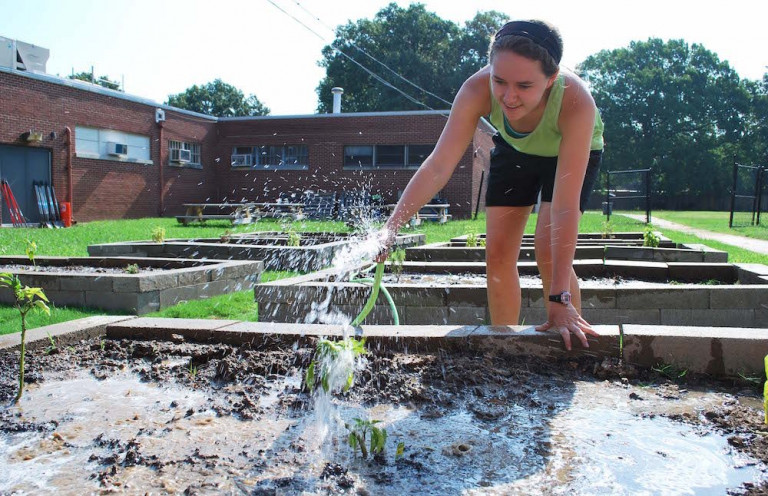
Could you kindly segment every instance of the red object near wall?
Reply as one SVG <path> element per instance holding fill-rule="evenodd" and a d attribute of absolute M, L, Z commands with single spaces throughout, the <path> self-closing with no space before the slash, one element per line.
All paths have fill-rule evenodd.
<path fill-rule="evenodd" d="M 71 204 L 70 202 L 59 202 L 60 209 L 61 219 L 65 227 L 71 227 L 72 223 L 72 219 Z"/>

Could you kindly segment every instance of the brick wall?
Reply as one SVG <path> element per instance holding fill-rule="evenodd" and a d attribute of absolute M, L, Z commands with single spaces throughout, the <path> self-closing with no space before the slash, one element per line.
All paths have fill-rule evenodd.
<path fill-rule="evenodd" d="M 302 117 L 235 119 L 220 121 L 217 153 L 221 160 L 217 171 L 220 190 L 219 200 L 245 200 L 268 201 L 275 200 L 280 192 L 312 190 L 335 191 L 364 188 L 374 193 L 382 194 L 386 203 L 396 202 L 399 191 L 403 191 L 416 169 L 343 170 L 344 146 L 351 145 L 399 144 L 405 145 L 435 144 L 447 120 L 446 115 L 429 112 L 409 113 L 351 114 L 328 114 Z M 235 146 L 292 145 L 307 144 L 309 156 L 309 170 L 276 170 L 231 168 L 229 158 Z M 482 166 L 473 156 L 473 145 L 468 148 L 442 193 L 451 205 L 451 214 L 460 218 L 469 217 L 472 206 L 472 191 L 476 189 L 475 169 Z"/>
<path fill-rule="evenodd" d="M 182 203 L 254 200 L 264 201 L 275 200 L 282 191 L 366 189 L 383 195 L 386 202 L 394 202 L 416 171 L 412 169 L 351 171 L 343 169 L 344 145 L 435 144 L 447 120 L 447 115 L 435 112 L 386 113 L 242 118 L 214 120 L 165 107 L 166 122 L 155 123 L 155 103 L 82 88 L 16 73 L 0 71 L 0 144 L 44 147 L 52 151 L 52 179 L 59 201 L 72 201 L 74 220 L 84 221 L 183 214 Z M 121 161 L 77 157 L 74 146 L 76 125 L 149 136 L 151 165 Z M 490 138 L 481 125 L 442 194 L 451 204 L 451 214 L 456 218 L 467 218 L 473 213 L 482 170 L 487 167 Z M 309 169 L 281 171 L 231 168 L 230 158 L 234 146 L 280 145 L 307 144 L 309 152 Z M 169 162 L 168 140 L 201 143 L 202 167 L 180 167 Z M 44 134 L 42 144 L 29 145 L 20 140 L 20 134 L 31 129 Z M 72 172 L 67 170 L 67 147 L 65 130 L 68 126 L 72 132 Z"/>
<path fill-rule="evenodd" d="M 160 186 L 160 163 L 165 177 L 165 211 L 179 210 L 174 205 L 191 200 L 199 201 L 200 196 L 210 196 L 214 188 L 211 166 L 215 123 L 179 113 L 167 112 L 162 150 L 164 160 L 160 159 L 160 127 L 155 122 L 155 105 L 146 104 L 7 72 L 0 72 L 0 143 L 44 147 L 52 151 L 52 179 L 59 201 L 71 201 L 73 205 L 73 218 L 80 221 L 157 216 L 161 211 Z M 152 165 L 78 157 L 73 153 L 71 178 L 66 167 L 67 162 L 66 127 L 72 130 L 73 152 L 76 126 L 83 126 L 122 131 L 149 137 Z M 167 139 L 203 142 L 203 170 L 181 169 L 169 166 L 167 158 Z M 31 129 L 44 134 L 41 144 L 28 145 L 20 139 L 20 134 Z"/>

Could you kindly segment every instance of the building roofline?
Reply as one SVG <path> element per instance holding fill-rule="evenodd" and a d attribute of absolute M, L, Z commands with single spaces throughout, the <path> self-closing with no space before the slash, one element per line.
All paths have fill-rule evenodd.
<path fill-rule="evenodd" d="M 358 112 L 310 114 L 280 115 L 252 116 L 226 117 L 221 117 L 217 120 L 221 122 L 235 121 L 256 120 L 296 119 L 336 118 L 363 117 L 407 116 L 422 115 L 436 115 L 447 116 L 451 110 L 429 110 L 427 111 L 393 111 L 371 112 Z"/>
<path fill-rule="evenodd" d="M 61 77 L 45 73 L 39 73 L 15 70 L 8 67 L 0 66 L 0 72 L 12 74 L 72 88 L 124 100 L 166 110 L 177 112 L 183 114 L 216 122 L 218 118 L 213 116 L 158 103 L 150 99 L 129 94 L 83 81 Z"/>

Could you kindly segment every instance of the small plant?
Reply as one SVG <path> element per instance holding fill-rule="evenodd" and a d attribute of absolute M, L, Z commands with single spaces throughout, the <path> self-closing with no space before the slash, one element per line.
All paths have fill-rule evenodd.
<path fill-rule="evenodd" d="M 354 418 L 352 425 L 345 423 L 345 427 L 349 430 L 348 443 L 351 448 L 355 451 L 359 448 L 363 458 L 367 458 L 369 452 L 366 446 L 366 439 L 369 432 L 370 434 L 370 454 L 375 455 L 383 452 L 387 437 L 386 429 L 377 427 L 376 426 L 381 420 L 363 420 L 359 418 Z"/>
<path fill-rule="evenodd" d="M 478 245 L 478 239 L 477 235 L 473 232 L 471 232 L 467 234 L 466 239 L 466 246 L 469 247 L 477 247 Z"/>
<path fill-rule="evenodd" d="M 288 235 L 287 246 L 292 247 L 296 247 L 300 246 L 301 236 L 300 234 L 293 230 L 289 230 Z"/>
<path fill-rule="evenodd" d="M 222 242 L 227 243 L 231 241 L 232 236 L 234 233 L 232 230 L 228 229 L 223 232 L 220 238 Z"/>
<path fill-rule="evenodd" d="M 764 422 L 766 424 L 768 424 L 768 356 L 767 354 L 764 360 L 765 364 L 766 381 L 764 387 L 764 415 L 765 413 Z"/>
<path fill-rule="evenodd" d="M 99 342 L 100 350 L 100 351 L 104 352 L 105 348 L 105 346 L 106 340 L 103 338 L 101 338 Z"/>
<path fill-rule="evenodd" d="M 50 316 L 50 309 L 47 304 L 48 300 L 41 288 L 31 288 L 27 286 L 23 286 L 17 275 L 6 273 L 0 273 L 0 287 L 8 287 L 13 291 L 15 298 L 14 306 L 19 312 L 21 319 L 21 344 L 19 364 L 19 389 L 12 403 L 18 403 L 24 389 L 25 343 L 27 326 L 26 319 L 28 313 L 32 310 L 41 310 Z"/>
<path fill-rule="evenodd" d="M 315 356 L 308 368 L 305 377 L 305 382 L 308 388 L 313 389 L 317 387 L 318 380 L 324 391 L 329 392 L 334 382 L 330 376 L 330 367 L 332 363 L 337 361 L 343 353 L 349 353 L 349 356 L 353 359 L 366 354 L 365 343 L 365 339 L 357 340 L 353 338 L 348 338 L 341 341 L 332 341 L 324 339 L 319 340 L 316 346 Z M 354 380 L 354 371 L 351 363 L 342 372 L 346 373 L 346 381 L 343 388 L 344 392 L 348 391 L 352 385 Z"/>
<path fill-rule="evenodd" d="M 27 238 L 26 243 L 26 247 L 25 251 L 27 256 L 33 265 L 33 269 L 36 270 L 36 262 L 35 257 L 37 250 L 37 244 Z"/>
<path fill-rule="evenodd" d="M 45 353 L 51 355 L 49 354 L 54 354 L 59 352 L 56 341 L 50 333 L 48 333 L 47 336 L 49 340 L 49 346 L 45 349 Z"/>
<path fill-rule="evenodd" d="M 603 239 L 613 239 L 614 237 L 614 230 L 613 225 L 609 222 L 611 221 L 605 221 L 602 225 L 602 230 L 601 235 Z"/>
<path fill-rule="evenodd" d="M 669 364 L 659 364 L 650 368 L 652 370 L 660 374 L 669 379 L 674 381 L 681 380 L 687 375 L 688 369 L 681 369 L 673 365 Z"/>
<path fill-rule="evenodd" d="M 655 232 L 653 230 L 650 226 L 647 226 L 644 231 L 643 236 L 643 246 L 648 247 L 652 247 L 654 248 L 659 246 L 661 241 L 659 235 Z"/>
<path fill-rule="evenodd" d="M 165 228 L 158 226 L 153 229 L 151 235 L 153 242 L 158 243 L 163 243 L 165 239 L 166 233 L 166 232 Z"/>
<path fill-rule="evenodd" d="M 406 256 L 405 249 L 399 248 L 392 252 L 389 256 L 390 266 L 390 270 L 396 277 L 398 283 L 403 270 L 403 266 Z"/>
<path fill-rule="evenodd" d="M 479 246 L 485 248 L 486 246 L 486 238 L 484 237 L 480 237 L 479 240 Z"/>
<path fill-rule="evenodd" d="M 395 456 L 396 460 L 404 455 L 405 445 L 405 443 L 401 441 L 397 445 Z"/>
<path fill-rule="evenodd" d="M 189 375 L 191 380 L 194 381 L 196 378 L 198 371 L 197 367 L 195 366 L 190 362 L 189 369 Z"/>
<path fill-rule="evenodd" d="M 128 265 L 123 269 L 125 273 L 130 274 L 136 274 L 139 272 L 139 268 L 138 264 L 133 263 L 135 264 L 130 264 Z"/>

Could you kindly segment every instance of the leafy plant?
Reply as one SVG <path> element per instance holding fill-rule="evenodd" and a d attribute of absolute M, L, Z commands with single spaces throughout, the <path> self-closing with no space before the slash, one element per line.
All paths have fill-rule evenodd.
<path fill-rule="evenodd" d="M 300 234 L 293 230 L 289 230 L 288 235 L 287 246 L 292 247 L 296 247 L 300 246 L 301 236 Z"/>
<path fill-rule="evenodd" d="M 124 273 L 125 272 L 129 274 L 136 274 L 139 272 L 139 268 L 138 264 L 134 263 L 135 264 L 131 264 L 127 265 L 124 269 Z"/>
<path fill-rule="evenodd" d="M 370 453 L 373 455 L 383 452 L 387 437 L 387 430 L 376 426 L 381 420 L 363 420 L 359 418 L 354 418 L 352 425 L 345 423 L 345 427 L 349 430 L 348 441 L 349 446 L 355 451 L 359 448 L 363 458 L 367 458 L 369 452 L 366 446 L 366 438 L 370 432 Z M 400 450 L 400 445 L 397 449 Z"/>
<path fill-rule="evenodd" d="M 338 362 L 340 357 L 344 352 L 349 353 L 353 359 L 368 353 L 365 347 L 365 339 L 357 340 L 353 338 L 347 338 L 340 341 L 332 341 L 324 339 L 319 340 L 316 346 L 315 356 L 308 368 L 305 375 L 305 382 L 308 388 L 313 389 L 317 387 L 318 380 L 324 391 L 329 392 L 332 386 L 330 372 L 331 365 Z M 347 392 L 353 384 L 354 378 L 354 371 L 349 365 L 344 372 L 346 372 L 346 381 L 342 391 Z"/>
<path fill-rule="evenodd" d="M 48 354 L 54 354 L 58 352 L 58 349 L 56 341 L 50 333 L 48 333 L 47 336 L 49 340 L 49 346 L 45 349 L 45 353 Z"/>
<path fill-rule="evenodd" d="M 41 310 L 50 316 L 50 310 L 47 304 L 48 300 L 41 288 L 31 288 L 27 286 L 23 286 L 17 275 L 6 273 L 0 273 L 0 287 L 7 287 L 11 289 L 14 294 L 15 300 L 14 306 L 19 312 L 21 319 L 21 345 L 19 367 L 19 389 L 12 403 L 18 403 L 24 389 L 25 344 L 27 325 L 26 316 L 32 310 Z"/>
<path fill-rule="evenodd" d="M 475 232 L 469 232 L 466 237 L 466 246 L 469 247 L 477 247 L 478 245 L 478 238 Z"/>
<path fill-rule="evenodd" d="M 659 364 L 650 368 L 652 370 L 674 381 L 681 380 L 687 375 L 688 370 L 679 368 L 671 364 Z"/>
<path fill-rule="evenodd" d="M 165 239 L 166 233 L 166 232 L 165 228 L 158 226 L 153 229 L 151 235 L 153 242 L 158 243 L 163 243 Z"/>
<path fill-rule="evenodd" d="M 486 247 L 486 238 L 484 237 L 480 237 L 478 242 L 480 247 Z"/>
<path fill-rule="evenodd" d="M 397 445 L 395 457 L 397 459 L 403 456 L 404 454 L 405 447 L 405 443 L 401 441 Z"/>
<path fill-rule="evenodd" d="M 604 221 L 602 225 L 602 230 L 601 235 L 603 239 L 613 239 L 614 237 L 614 230 L 613 225 L 609 222 L 611 221 Z"/>
<path fill-rule="evenodd" d="M 395 277 L 398 283 L 403 270 L 403 266 L 406 256 L 405 249 L 399 248 L 392 252 L 389 256 L 390 263 L 390 271 L 397 276 Z"/>
<path fill-rule="evenodd" d="M 644 231 L 643 236 L 643 246 L 648 247 L 654 247 L 654 248 L 659 246 L 661 241 L 659 235 L 655 232 L 653 230 L 650 226 L 647 226 Z"/>
<path fill-rule="evenodd" d="M 189 373 L 191 380 L 195 381 L 198 371 L 197 367 L 190 363 L 189 368 Z"/>
<path fill-rule="evenodd" d="M 30 261 L 32 262 L 34 270 L 36 270 L 36 264 L 35 257 L 37 250 L 37 244 L 27 238 L 25 252 Z"/>

